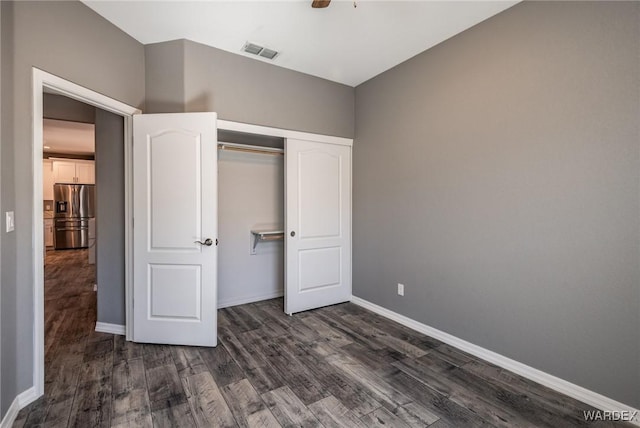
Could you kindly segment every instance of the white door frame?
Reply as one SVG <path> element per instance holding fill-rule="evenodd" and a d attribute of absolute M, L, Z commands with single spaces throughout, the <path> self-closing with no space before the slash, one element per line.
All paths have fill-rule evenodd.
<path fill-rule="evenodd" d="M 353 147 L 353 139 L 312 133 L 285 129 L 259 125 L 249 124 L 240 122 L 218 119 L 217 124 L 218 130 L 232 131 L 237 132 L 264 136 L 294 139 L 341 145 Z"/>
<path fill-rule="evenodd" d="M 32 130 L 33 190 L 32 258 L 34 281 L 34 330 L 33 381 L 35 392 L 34 399 L 44 394 L 44 271 L 43 202 L 42 162 L 43 144 L 43 94 L 45 89 L 116 114 L 124 118 L 125 172 L 125 256 L 126 336 L 128 340 L 131 335 L 130 310 L 132 274 L 132 162 L 132 129 L 133 115 L 142 113 L 138 109 L 94 91 L 34 67 L 32 71 Z"/>

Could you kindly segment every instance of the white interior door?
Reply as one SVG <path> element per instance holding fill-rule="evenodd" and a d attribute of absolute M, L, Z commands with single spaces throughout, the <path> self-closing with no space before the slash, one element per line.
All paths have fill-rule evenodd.
<path fill-rule="evenodd" d="M 141 114 L 134 116 L 133 168 L 134 172 L 134 227 L 133 340 L 137 342 L 205 346 L 215 346 L 217 338 L 217 136 L 215 113 Z"/>
<path fill-rule="evenodd" d="M 333 304 L 350 301 L 351 295 L 351 146 L 287 139 L 285 143 L 286 224 L 285 249 L 285 312 L 289 314 Z"/>

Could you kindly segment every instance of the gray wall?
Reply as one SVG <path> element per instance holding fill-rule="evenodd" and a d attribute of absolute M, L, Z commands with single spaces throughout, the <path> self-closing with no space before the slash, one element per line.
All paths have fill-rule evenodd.
<path fill-rule="evenodd" d="M 356 88 L 356 134 L 354 146 L 354 294 L 360 297 L 481 346 L 633 406 L 640 407 L 640 335 L 640 222 L 639 39 L 640 2 L 524 2 L 421 54 Z M 405 283 L 405 297 L 396 296 L 396 283 Z"/>
<path fill-rule="evenodd" d="M 176 40 L 167 42 L 148 45 L 144 46 L 145 54 L 145 85 L 146 89 L 145 102 L 146 113 L 164 113 L 185 112 L 184 83 L 184 40 Z"/>
<path fill-rule="evenodd" d="M 94 123 L 96 108 L 92 106 L 61 95 L 45 93 L 43 99 L 43 117 L 49 119 L 53 119 L 78 122 L 87 123 Z"/>
<path fill-rule="evenodd" d="M 4 113 L 2 131 L 6 136 L 2 141 L 1 202 L 2 210 L 16 209 L 16 232 L 2 236 L 2 415 L 16 395 L 32 386 L 33 324 L 33 291 L 32 240 L 33 182 L 31 132 L 31 67 L 34 66 L 136 107 L 141 107 L 144 99 L 144 47 L 79 2 L 2 2 L 2 40 L 8 37 L 13 39 L 11 54 L 13 76 L 2 75 L 3 81 L 13 92 L 8 109 L 14 116 L 12 120 Z M 2 102 L 8 98 L 3 86 Z"/>
<path fill-rule="evenodd" d="M 3 227 L 0 231 L 1 252 L 0 263 L 1 267 L 0 272 L 0 334 L 2 338 L 0 361 L 1 382 L 0 389 L 0 416 L 4 416 L 16 395 L 17 374 L 16 369 L 18 358 L 16 351 L 16 346 L 18 334 L 16 326 L 16 308 L 17 298 L 15 265 L 16 261 L 15 249 L 16 245 L 16 232 L 6 233 Z M 10 53 L 13 43 L 13 23 L 11 17 L 13 4 L 6 2 L 0 2 L 1 16 L 0 28 L 1 58 L 1 88 L 2 96 L 0 100 L 2 110 L 0 136 L 1 140 L 0 153 L 0 212 L 4 217 L 4 212 L 14 210 L 13 166 L 13 138 L 11 133 L 14 115 L 12 107 L 13 93 L 13 58 Z"/>
<path fill-rule="evenodd" d="M 354 126 L 354 88 L 272 65 L 186 40 L 180 40 L 145 46 L 147 70 L 147 112 L 191 111 L 216 111 L 220 119 L 353 138 Z M 174 79 L 183 77 L 178 85 Z M 182 69 L 176 65 L 182 63 Z"/>
<path fill-rule="evenodd" d="M 1 158 L 2 147 L 4 139 L 2 133 L 2 111 L 3 113 L 2 104 L 2 83 L 3 55 L 4 49 L 2 45 L 2 33 L 0 30 L 0 166 L 2 157 Z M 2 322 L 2 300 L 1 291 L 0 292 L 0 420 L 4 413 L 2 405 L 2 387 L 1 389 L 2 381 L 2 327 L 1 329 Z M 0 29 L 2 25 L 2 8 L 0 5 Z M 0 230 L 0 255 L 1 255 L 2 241 L 2 234 Z M 0 277 L 0 289 L 2 291 L 1 282 L 1 274 Z M 2 207 L 0 202 L 0 213 L 2 213 Z M 2 271 L 1 266 L 1 257 L 0 258 L 0 272 Z M 0 190 L 2 186 L 0 176 Z"/>
<path fill-rule="evenodd" d="M 124 122 L 122 117 L 96 108 L 95 121 L 96 214 L 96 272 L 98 288 L 97 297 L 97 321 L 120 325 L 125 325 L 125 235 L 124 178 L 125 174 L 124 161 Z"/>

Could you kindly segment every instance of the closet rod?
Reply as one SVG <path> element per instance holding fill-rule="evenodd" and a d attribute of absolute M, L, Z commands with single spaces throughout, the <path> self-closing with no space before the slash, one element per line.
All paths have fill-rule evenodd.
<path fill-rule="evenodd" d="M 246 152 L 255 153 L 265 154 L 280 155 L 284 154 L 284 149 L 267 147 L 258 146 L 223 142 L 219 142 L 217 147 L 223 150 L 229 150 Z"/>

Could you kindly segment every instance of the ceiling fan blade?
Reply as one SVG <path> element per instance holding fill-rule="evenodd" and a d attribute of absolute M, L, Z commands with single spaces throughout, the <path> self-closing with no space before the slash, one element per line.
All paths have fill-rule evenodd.
<path fill-rule="evenodd" d="M 313 0 L 312 3 L 312 8 L 325 8 L 329 6 L 331 0 Z"/>

